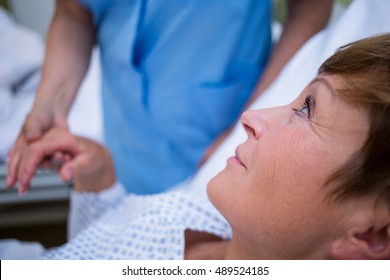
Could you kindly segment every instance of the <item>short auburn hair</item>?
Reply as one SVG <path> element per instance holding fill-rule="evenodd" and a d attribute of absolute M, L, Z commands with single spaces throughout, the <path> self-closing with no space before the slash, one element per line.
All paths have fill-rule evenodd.
<path fill-rule="evenodd" d="M 341 200 L 353 197 L 375 195 L 380 199 L 384 199 L 390 206 L 390 33 L 385 33 L 354 42 L 341 47 L 319 67 L 318 74 L 324 73 L 338 75 L 345 81 L 345 88 L 337 91 L 344 100 L 362 107 L 367 111 L 369 119 L 369 128 L 366 139 L 361 149 L 354 154 L 328 178 L 325 185 L 332 183 L 335 187 L 332 191 L 332 198 Z"/>

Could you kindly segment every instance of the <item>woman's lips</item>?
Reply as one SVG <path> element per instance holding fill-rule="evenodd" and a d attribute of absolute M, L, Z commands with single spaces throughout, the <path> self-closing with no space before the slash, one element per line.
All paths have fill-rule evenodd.
<path fill-rule="evenodd" d="M 229 163 L 237 165 L 242 165 L 241 163 L 236 156 L 232 156 L 228 158 L 227 161 Z"/>
<path fill-rule="evenodd" d="M 237 150 L 236 149 L 235 156 L 230 157 L 227 161 L 232 164 L 239 165 L 240 165 L 246 168 L 246 167 L 242 161 Z"/>

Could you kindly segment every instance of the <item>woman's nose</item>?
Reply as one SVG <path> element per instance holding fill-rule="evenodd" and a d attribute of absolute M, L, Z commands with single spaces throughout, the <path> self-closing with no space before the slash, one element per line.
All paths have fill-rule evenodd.
<path fill-rule="evenodd" d="M 255 110 L 251 110 L 249 111 L 245 111 L 241 116 L 241 122 L 243 127 L 249 138 L 252 138 L 259 139 L 264 132 L 266 128 L 264 124 L 263 120 L 259 119 L 257 115 L 259 110 L 253 111 Z"/>
<path fill-rule="evenodd" d="M 253 110 L 246 111 L 242 114 L 241 118 L 241 122 L 243 127 L 247 133 L 248 137 L 252 137 L 258 139 L 269 129 L 273 127 L 279 123 L 283 122 L 284 108 L 279 106 L 278 108 L 267 109 Z"/>

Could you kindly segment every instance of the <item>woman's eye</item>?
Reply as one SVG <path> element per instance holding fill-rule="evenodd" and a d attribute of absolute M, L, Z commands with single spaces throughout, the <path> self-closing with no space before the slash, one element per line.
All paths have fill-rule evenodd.
<path fill-rule="evenodd" d="M 312 107 L 312 97 L 313 96 L 309 95 L 305 98 L 305 100 L 300 109 L 294 108 L 292 108 L 294 112 L 298 112 L 302 114 L 303 114 L 310 119 L 311 115 Z"/>

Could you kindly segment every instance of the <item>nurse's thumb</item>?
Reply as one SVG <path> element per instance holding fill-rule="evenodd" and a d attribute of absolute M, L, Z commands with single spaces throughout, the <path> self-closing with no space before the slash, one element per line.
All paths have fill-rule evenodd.
<path fill-rule="evenodd" d="M 41 126 L 39 123 L 29 122 L 28 119 L 23 129 L 23 132 L 28 142 L 34 141 L 41 137 L 43 133 L 43 131 Z"/>

